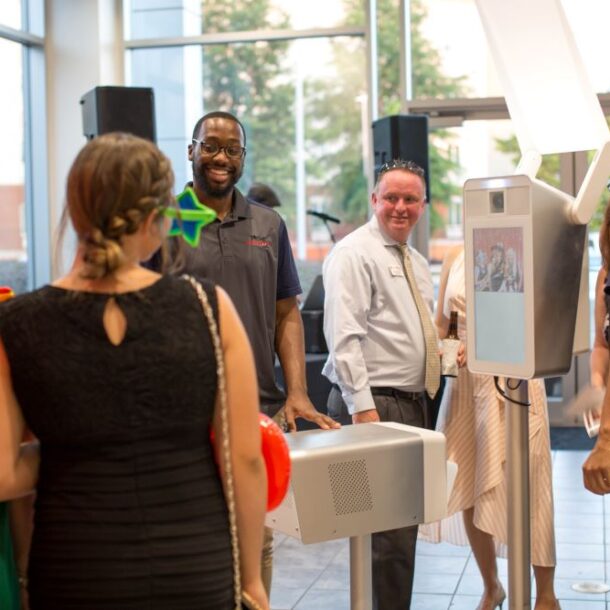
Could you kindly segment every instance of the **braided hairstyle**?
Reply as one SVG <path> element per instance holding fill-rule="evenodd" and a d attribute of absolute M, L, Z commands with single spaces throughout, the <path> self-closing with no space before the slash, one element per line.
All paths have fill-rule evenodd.
<path fill-rule="evenodd" d="M 152 142 L 129 134 L 116 132 L 106 134 L 93 139 L 83 147 L 73 163 L 68 176 L 66 209 L 83 250 L 84 269 L 82 276 L 88 279 L 100 279 L 112 274 L 123 262 L 122 237 L 135 233 L 152 211 L 158 210 L 160 220 L 162 211 L 172 203 L 174 176 L 169 159 Z"/>

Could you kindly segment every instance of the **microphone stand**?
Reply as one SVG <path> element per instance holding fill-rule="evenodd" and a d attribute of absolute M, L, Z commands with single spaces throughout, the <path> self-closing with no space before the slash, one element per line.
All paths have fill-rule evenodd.
<path fill-rule="evenodd" d="M 307 210 L 307 214 L 315 217 L 323 221 L 329 233 L 332 243 L 335 244 L 336 240 L 335 236 L 329 224 L 331 222 L 339 223 L 341 221 L 337 218 L 316 210 Z"/>
<path fill-rule="evenodd" d="M 336 239 L 334 234 L 330 226 L 328 219 L 324 219 L 323 221 L 329 233 L 332 243 L 334 244 L 336 243 Z"/>

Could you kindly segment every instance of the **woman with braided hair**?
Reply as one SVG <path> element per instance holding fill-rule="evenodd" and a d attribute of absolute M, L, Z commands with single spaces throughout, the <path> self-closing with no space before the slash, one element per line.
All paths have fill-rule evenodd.
<path fill-rule="evenodd" d="M 68 175 L 65 217 L 70 219 L 79 241 L 71 270 L 56 282 L 0 305 L 0 501 L 15 498 L 36 490 L 35 520 L 26 582 L 31 610 L 234 609 L 243 589 L 264 609 L 269 606 L 259 574 L 266 495 L 265 473 L 260 446 L 256 380 L 250 346 L 232 304 L 223 291 L 206 282 L 199 291 L 186 279 L 155 273 L 139 265 L 159 248 L 168 229 L 166 212 L 173 204 L 173 174 L 169 161 L 154 144 L 131 135 L 111 133 L 92 140 L 80 151 Z M 20 444 L 26 428 L 37 438 L 37 444 Z M 210 442 L 210 426 L 215 433 L 215 445 Z"/>

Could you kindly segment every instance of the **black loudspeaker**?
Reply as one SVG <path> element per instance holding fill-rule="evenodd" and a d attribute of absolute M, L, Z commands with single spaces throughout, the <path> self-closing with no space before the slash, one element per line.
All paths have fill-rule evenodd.
<path fill-rule="evenodd" d="M 412 161 L 424 169 L 426 178 L 426 198 L 430 202 L 429 167 L 428 136 L 428 117 L 424 115 L 394 115 L 379 119 L 373 122 L 373 138 L 375 179 L 383 164 L 397 158 L 407 161 Z"/>
<path fill-rule="evenodd" d="M 154 105 L 154 93 L 152 88 L 135 87 L 101 86 L 93 89 L 84 94 L 80 100 L 82 109 L 83 133 L 88 140 L 105 133 L 116 131 L 127 132 L 147 139 L 156 142 L 156 135 Z"/>

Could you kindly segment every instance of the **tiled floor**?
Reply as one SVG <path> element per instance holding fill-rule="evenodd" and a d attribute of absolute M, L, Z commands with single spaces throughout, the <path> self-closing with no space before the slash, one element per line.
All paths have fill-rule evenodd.
<path fill-rule="evenodd" d="M 556 589 L 563 610 L 610 610 L 610 594 L 582 594 L 571 589 L 572 584 L 584 581 L 610 582 L 610 497 L 601 498 L 586 491 L 582 485 L 581 465 L 589 452 L 583 451 L 553 451 L 553 464 L 555 517 L 558 563 L 556 573 Z M 303 545 L 295 539 L 276 534 L 276 545 L 271 610 L 349 610 L 349 545 L 347 540 L 310 545 Z M 446 544 L 436 545 L 418 542 L 412 610 L 473 610 L 477 605 L 482 589 L 482 582 L 469 547 L 459 547 Z M 507 590 L 507 560 L 498 559 L 500 575 Z"/>

